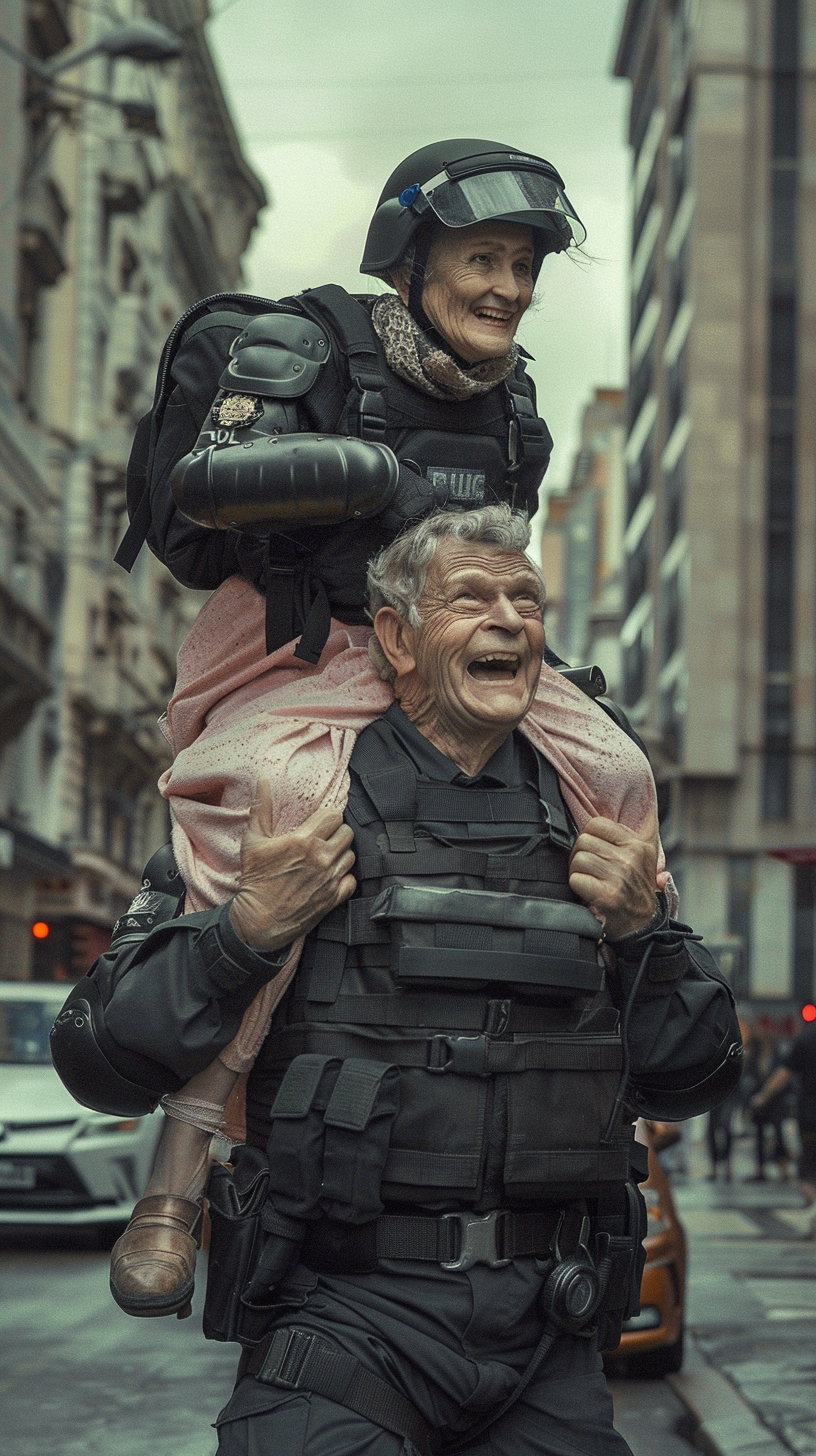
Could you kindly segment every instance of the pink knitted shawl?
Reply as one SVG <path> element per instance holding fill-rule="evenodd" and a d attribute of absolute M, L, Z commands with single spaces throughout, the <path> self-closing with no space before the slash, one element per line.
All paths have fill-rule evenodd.
<path fill-rule="evenodd" d="M 349 787 L 348 764 L 358 733 L 387 709 L 394 697 L 370 663 L 366 647 L 371 629 L 334 623 L 318 667 L 294 658 L 294 642 L 267 656 L 265 648 L 264 602 L 252 586 L 239 578 L 230 578 L 207 601 L 179 654 L 176 691 L 168 707 L 165 728 L 175 759 L 158 783 L 172 810 L 174 851 L 187 889 L 186 910 L 201 910 L 224 903 L 236 890 L 241 844 L 258 778 L 270 779 L 276 832 L 292 830 L 322 805 L 344 806 Z M 592 700 L 545 665 L 534 703 L 519 728 L 556 768 L 565 800 L 579 828 L 600 813 L 639 831 L 657 831 L 656 798 L 652 775 L 643 754 Z M 294 975 L 303 942 L 297 941 L 283 971 L 258 994 L 222 1060 L 236 1072 L 249 1069 L 267 1032 L 273 1011 Z"/>

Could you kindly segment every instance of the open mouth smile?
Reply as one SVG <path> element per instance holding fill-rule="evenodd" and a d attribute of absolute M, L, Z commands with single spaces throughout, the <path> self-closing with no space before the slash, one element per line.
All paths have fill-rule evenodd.
<path fill-rule="evenodd" d="M 467 667 L 468 675 L 481 682 L 492 683 L 507 683 L 515 679 L 520 668 L 521 664 L 518 654 L 506 653 L 499 654 L 485 654 L 473 660 Z"/>
<path fill-rule="evenodd" d="M 506 325 L 510 323 L 514 316 L 512 312 L 502 312 L 494 309 L 486 308 L 479 308 L 475 310 L 475 316 L 484 322 L 491 324 L 502 325 Z"/>

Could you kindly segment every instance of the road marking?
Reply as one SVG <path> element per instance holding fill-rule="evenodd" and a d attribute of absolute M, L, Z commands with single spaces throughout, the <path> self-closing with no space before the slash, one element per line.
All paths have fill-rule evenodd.
<path fill-rule="evenodd" d="M 713 1237 L 744 1237 L 759 1238 L 762 1232 L 757 1223 L 736 1210 L 724 1209 L 694 1209 L 682 1211 L 681 1217 L 687 1232 L 690 1236 Z"/>

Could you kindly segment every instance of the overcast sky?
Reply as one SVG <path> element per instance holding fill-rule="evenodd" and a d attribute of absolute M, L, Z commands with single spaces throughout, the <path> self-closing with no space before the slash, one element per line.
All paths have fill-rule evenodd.
<path fill-rule="evenodd" d="M 562 487 L 568 479 L 581 409 L 595 387 L 624 382 L 629 155 L 625 142 L 628 84 L 609 75 L 626 0 L 402 0 L 395 5 L 373 0 L 214 0 L 208 33 L 248 156 L 271 196 L 246 261 L 246 288 L 273 297 L 330 281 L 360 293 L 381 287 L 357 271 L 369 220 L 388 174 L 405 155 L 432 141 L 461 135 L 493 139 L 542 155 L 555 164 L 589 233 L 586 246 L 595 261 L 583 266 L 560 256 L 545 263 L 533 308 L 518 336 L 532 354 L 540 408 L 557 442 L 547 484 Z"/>

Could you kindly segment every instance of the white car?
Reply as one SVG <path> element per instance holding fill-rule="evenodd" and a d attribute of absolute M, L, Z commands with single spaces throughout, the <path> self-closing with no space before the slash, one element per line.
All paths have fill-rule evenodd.
<path fill-rule="evenodd" d="M 118 1118 L 83 1108 L 62 1085 L 51 1062 L 48 1032 L 70 989 L 61 984 L 0 981 L 0 1225 L 80 1225 L 126 1222 L 148 1179 L 163 1118 L 161 1112 L 138 1118 Z"/>

